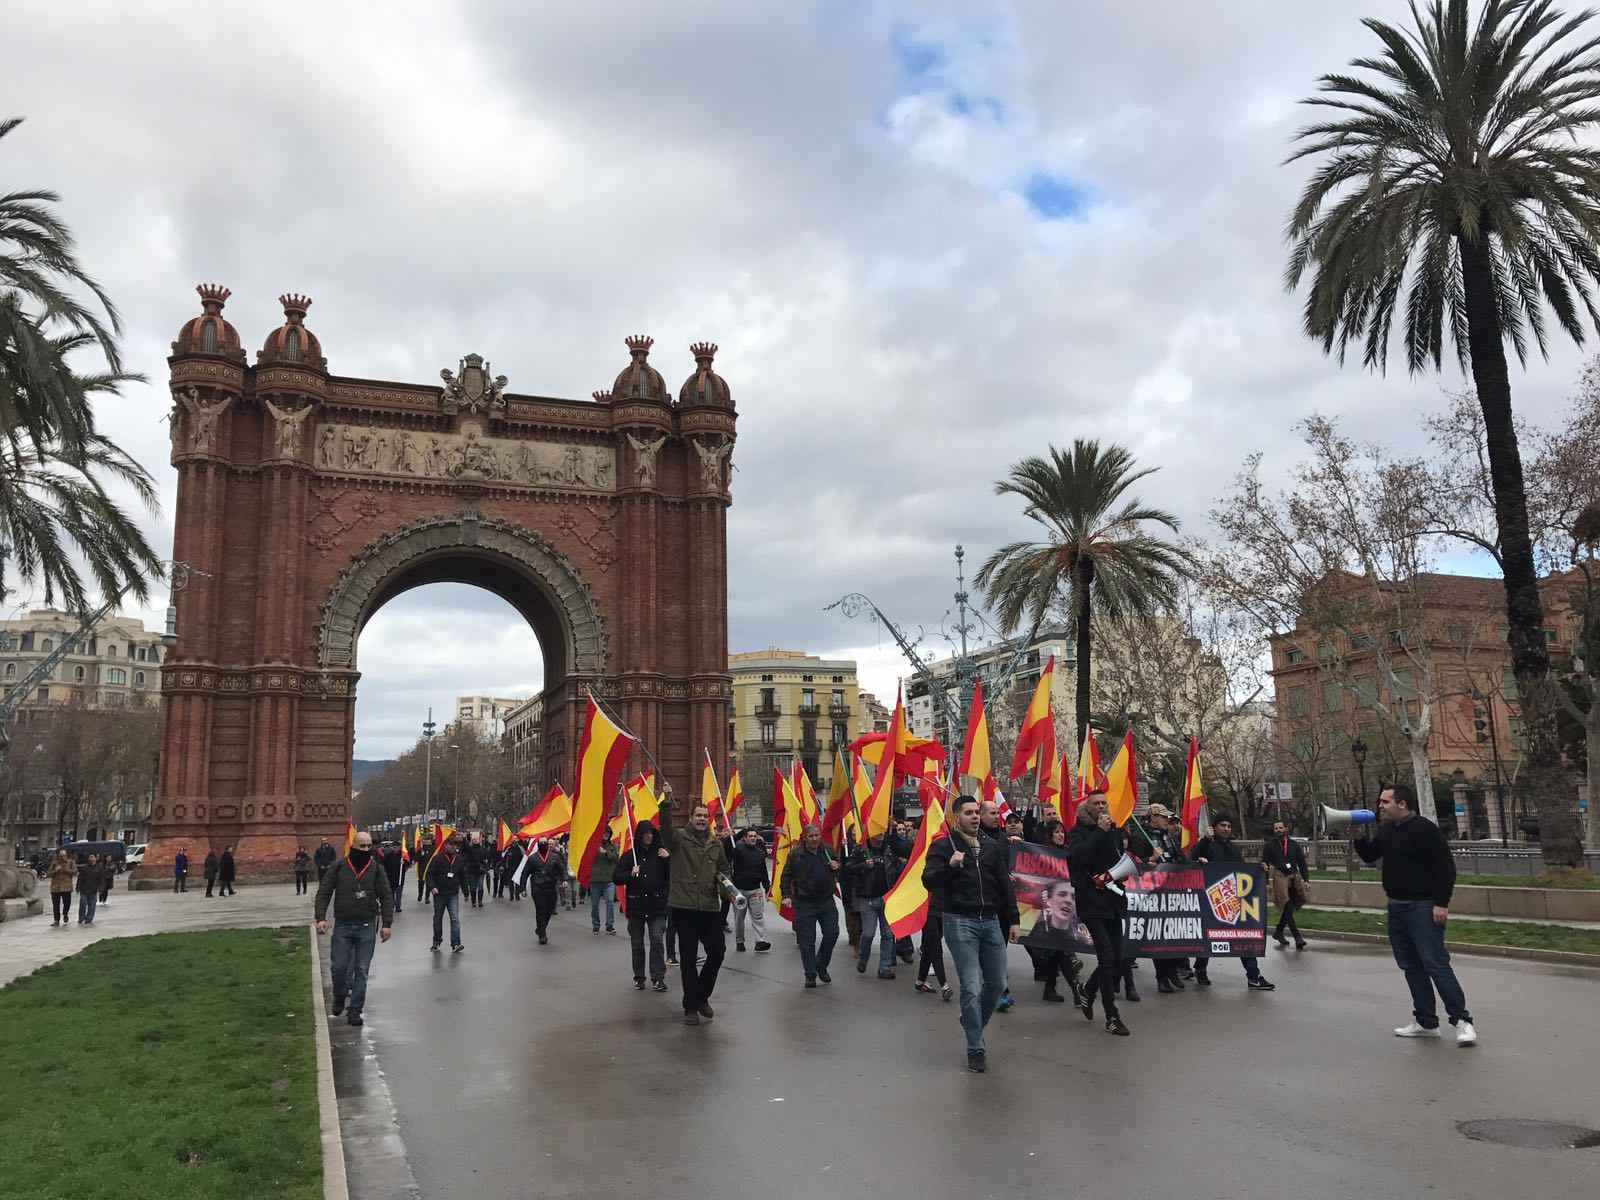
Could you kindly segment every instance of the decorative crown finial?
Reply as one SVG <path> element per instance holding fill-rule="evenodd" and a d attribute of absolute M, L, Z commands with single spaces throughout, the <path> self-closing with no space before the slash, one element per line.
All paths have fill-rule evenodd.
<path fill-rule="evenodd" d="M 299 324 L 303 321 L 312 302 L 310 298 L 301 294 L 287 293 L 279 297 L 279 301 L 290 324 Z"/>
<path fill-rule="evenodd" d="M 196 286 L 196 290 L 201 298 L 204 311 L 209 313 L 220 312 L 226 301 L 231 295 L 231 290 L 224 285 L 203 283 Z"/>
<path fill-rule="evenodd" d="M 647 335 L 640 334 L 631 336 L 625 339 L 625 343 L 632 354 L 639 356 L 646 356 L 653 345 L 654 338 Z"/>
<path fill-rule="evenodd" d="M 598 403 L 609 403 L 612 398 L 612 392 L 606 389 L 595 390 L 592 394 L 593 400 Z"/>
<path fill-rule="evenodd" d="M 714 357 L 718 350 L 717 344 L 706 342 L 698 342 L 691 345 L 690 349 L 697 363 L 708 364 Z"/>

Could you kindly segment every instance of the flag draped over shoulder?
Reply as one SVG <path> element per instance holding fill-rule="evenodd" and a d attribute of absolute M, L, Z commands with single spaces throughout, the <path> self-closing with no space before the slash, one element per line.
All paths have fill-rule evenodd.
<path fill-rule="evenodd" d="M 532 839 L 553 837 L 570 828 L 573 812 L 571 800 L 558 783 L 554 783 L 538 803 L 518 821 L 517 836 Z"/>
<path fill-rule="evenodd" d="M 992 799 L 997 785 L 993 775 L 988 726 L 980 679 L 975 684 L 958 770 L 958 776 L 972 778 L 977 793 L 984 799 Z"/>
<path fill-rule="evenodd" d="M 1207 799 L 1203 788 L 1199 746 L 1196 737 L 1190 736 L 1180 821 L 1182 832 L 1182 848 L 1186 851 L 1200 839 L 1200 818 Z"/>
<path fill-rule="evenodd" d="M 588 698 L 587 713 L 578 749 L 576 793 L 572 805 L 569 863 L 581 885 L 588 885 L 593 862 L 622 773 L 636 740 L 619 727 L 601 710 L 591 694 Z"/>
<path fill-rule="evenodd" d="M 1134 748 L 1133 734 L 1130 730 L 1125 736 L 1123 743 L 1106 774 L 1106 791 L 1109 815 L 1116 826 L 1123 826 L 1132 815 L 1137 803 L 1137 771 Z"/>
<path fill-rule="evenodd" d="M 929 848 L 936 839 L 944 833 L 946 824 L 943 805 L 938 797 L 924 790 L 924 812 L 908 862 L 884 898 L 884 913 L 896 938 L 907 937 L 922 929 L 926 921 L 929 899 L 922 877 Z"/>
<path fill-rule="evenodd" d="M 1053 678 L 1054 656 L 1052 654 L 1043 670 L 1022 719 L 1015 746 L 1009 777 L 1012 781 L 1026 773 L 1036 758 L 1047 729 L 1053 732 L 1053 718 L 1051 712 L 1051 691 Z"/>

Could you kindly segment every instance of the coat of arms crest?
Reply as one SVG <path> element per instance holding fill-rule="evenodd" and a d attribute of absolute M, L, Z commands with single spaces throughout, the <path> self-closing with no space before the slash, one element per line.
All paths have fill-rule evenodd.
<path fill-rule="evenodd" d="M 450 416 L 462 411 L 474 413 L 505 409 L 507 405 L 504 395 L 507 379 L 504 375 L 490 377 L 491 366 L 479 355 L 471 352 L 460 360 L 457 373 L 443 368 L 439 374 L 444 382 L 442 399 L 444 412 Z"/>

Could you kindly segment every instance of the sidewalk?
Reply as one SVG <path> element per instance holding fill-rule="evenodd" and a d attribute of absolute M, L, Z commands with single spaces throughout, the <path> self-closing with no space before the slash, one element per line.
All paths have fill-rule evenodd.
<path fill-rule="evenodd" d="M 1449 916 L 1450 922 L 1466 922 L 1489 921 L 1512 924 L 1529 924 L 1557 926 L 1589 930 L 1600 930 L 1600 922 L 1502 917 L 1460 914 L 1452 910 Z M 1383 915 L 1385 910 L 1373 908 L 1359 908 L 1313 903 L 1306 906 L 1309 910 L 1317 911 L 1362 913 L 1378 916 Z"/>
<path fill-rule="evenodd" d="M 100 939 L 162 932 L 306 924 L 311 918 L 313 895 L 296 896 L 293 883 L 243 885 L 236 896 L 205 898 L 204 883 L 178 895 L 168 891 L 131 892 L 119 887 L 111 892 L 109 904 L 99 906 L 92 927 L 76 925 L 76 895 L 68 925 L 54 927 L 48 914 L 49 896 L 45 895 L 46 915 L 16 919 L 0 924 L 0 986 L 69 955 Z"/>

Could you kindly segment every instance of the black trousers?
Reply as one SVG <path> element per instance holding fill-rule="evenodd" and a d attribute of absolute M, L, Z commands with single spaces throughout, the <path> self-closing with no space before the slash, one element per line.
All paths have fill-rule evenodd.
<path fill-rule="evenodd" d="M 1292 898 L 1282 907 L 1276 927 L 1276 933 L 1282 935 L 1286 925 L 1292 932 L 1294 939 L 1298 942 L 1303 939 L 1293 915 L 1303 903 Z"/>
<path fill-rule="evenodd" d="M 1097 990 L 1102 1002 L 1104 1016 L 1108 1019 L 1119 1015 L 1115 1000 L 1115 989 L 1124 969 L 1122 961 L 1122 923 L 1120 917 L 1081 917 L 1095 945 L 1097 965 L 1082 989 L 1091 1002 Z"/>
<path fill-rule="evenodd" d="M 484 899 L 484 886 L 483 875 L 469 875 L 467 881 L 467 891 L 470 904 L 474 907 L 481 907 Z"/>
<path fill-rule="evenodd" d="M 942 912 L 929 911 L 922 933 L 920 958 L 917 976 L 918 983 L 925 981 L 931 968 L 942 987 L 947 984 L 943 950 L 943 929 Z"/>
<path fill-rule="evenodd" d="M 307 893 L 308 889 L 309 871 L 295 870 L 296 895 Z"/>
<path fill-rule="evenodd" d="M 174 892 L 186 892 L 187 888 L 187 875 L 175 875 L 174 882 Z"/>
<path fill-rule="evenodd" d="M 218 896 L 231 895 L 236 894 L 232 879 L 226 880 L 219 880 L 218 891 Z"/>
<path fill-rule="evenodd" d="M 535 907 L 536 931 L 539 935 L 544 935 L 558 902 L 558 890 L 554 887 L 532 889 L 532 896 Z"/>
<path fill-rule="evenodd" d="M 671 911 L 678 939 L 678 952 L 683 991 L 682 1004 L 685 1012 L 695 1011 L 707 1005 L 712 994 L 726 951 L 726 940 L 719 912 L 674 907 Z M 697 965 L 701 946 L 705 951 L 704 966 Z"/>
<path fill-rule="evenodd" d="M 216 881 L 215 876 L 206 876 L 206 890 L 205 894 L 208 898 L 212 896 Z"/>
<path fill-rule="evenodd" d="M 51 893 L 53 919 L 65 921 L 72 914 L 72 900 L 73 894 L 69 892 L 52 892 Z"/>

